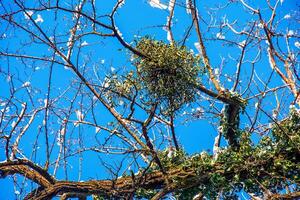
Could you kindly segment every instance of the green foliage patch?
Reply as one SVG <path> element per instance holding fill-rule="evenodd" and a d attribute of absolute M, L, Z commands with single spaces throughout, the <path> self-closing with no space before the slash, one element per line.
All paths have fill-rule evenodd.
<path fill-rule="evenodd" d="M 169 169 L 181 167 L 183 169 L 194 169 L 196 172 L 196 177 L 189 179 L 179 177 L 173 180 L 173 183 L 183 184 L 184 181 L 191 181 L 186 185 L 190 185 L 205 175 L 209 175 L 208 179 L 196 186 L 185 189 L 180 189 L 174 192 L 177 199 L 191 199 L 198 194 L 202 194 L 209 199 L 215 199 L 221 194 L 224 199 L 238 199 L 238 194 L 242 189 L 257 196 L 262 196 L 266 189 L 274 193 L 279 193 L 287 188 L 293 188 L 294 191 L 299 191 L 300 177 L 300 152 L 299 148 L 300 140 L 300 115 L 299 111 L 291 110 L 290 116 L 286 119 L 273 125 L 272 131 L 269 136 L 264 136 L 258 144 L 254 145 L 250 138 L 250 134 L 245 131 L 241 131 L 240 142 L 240 148 L 237 150 L 229 147 L 220 150 L 218 156 L 213 156 L 205 152 L 190 157 L 181 150 L 174 153 L 172 157 L 165 156 L 169 153 L 165 150 L 158 155 L 168 170 Z M 158 166 L 154 169 L 158 170 Z"/>
<path fill-rule="evenodd" d="M 165 114 L 170 114 L 181 108 L 183 104 L 194 101 L 196 90 L 195 85 L 200 81 L 199 77 L 200 69 L 199 63 L 200 61 L 199 56 L 196 56 L 185 47 L 174 44 L 165 44 L 165 42 L 153 40 L 149 38 L 143 38 L 137 42 L 136 48 L 147 57 L 142 57 L 134 56 L 133 64 L 136 66 L 138 76 L 143 86 L 147 91 L 150 99 L 156 102 L 160 102 Z"/>

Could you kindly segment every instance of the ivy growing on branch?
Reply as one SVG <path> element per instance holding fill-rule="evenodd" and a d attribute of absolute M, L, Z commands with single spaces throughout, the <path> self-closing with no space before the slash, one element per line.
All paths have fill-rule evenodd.
<path fill-rule="evenodd" d="M 246 102 L 239 94 L 233 93 L 229 93 L 230 95 L 228 98 L 232 100 L 234 103 L 225 104 L 221 114 L 222 116 L 220 122 L 219 131 L 228 141 L 228 142 L 231 146 L 236 148 L 239 147 L 239 141 L 241 134 L 240 127 L 239 129 L 240 121 L 240 114 L 243 113 L 247 104 L 247 100 Z"/>
<path fill-rule="evenodd" d="M 222 193 L 223 199 L 238 199 L 238 195 L 243 190 L 251 194 L 255 197 L 267 196 L 271 199 L 282 199 L 275 195 L 288 188 L 292 192 L 296 193 L 300 191 L 299 185 L 300 183 L 300 153 L 299 149 L 300 135 L 300 113 L 296 110 L 291 110 L 290 116 L 281 122 L 274 124 L 270 135 L 264 137 L 257 145 L 251 141 L 249 132 L 245 131 L 241 131 L 240 136 L 240 148 L 237 150 L 231 147 L 222 148 L 218 157 L 214 157 L 207 152 L 203 152 L 199 154 L 188 155 L 182 150 L 176 151 L 171 154 L 168 150 L 162 151 L 158 154 L 162 162 L 169 173 L 169 183 L 174 187 L 173 191 L 176 198 L 184 200 L 192 199 L 196 196 L 206 197 L 209 199 L 216 199 Z M 157 185 L 158 188 L 138 188 L 136 191 L 136 197 L 149 199 L 157 193 L 161 186 Z M 148 171 L 148 173 L 154 173 L 159 170 L 158 166 L 154 165 Z M 286 199 L 293 199 L 292 196 Z"/>

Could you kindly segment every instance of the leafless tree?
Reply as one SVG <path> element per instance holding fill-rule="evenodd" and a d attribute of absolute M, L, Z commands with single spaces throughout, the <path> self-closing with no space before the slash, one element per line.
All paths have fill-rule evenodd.
<path fill-rule="evenodd" d="M 93 199 L 129 199 L 142 198 L 161 199 L 165 197 L 182 199 L 229 198 L 245 195 L 254 199 L 300 199 L 299 185 L 300 135 L 299 130 L 300 114 L 299 21 L 299 10 L 282 10 L 285 3 L 281 0 L 254 2 L 242 0 L 233 0 L 213 5 L 209 2 L 176 0 L 164 1 L 154 0 L 138 2 L 168 17 L 152 27 L 140 23 L 138 30 L 127 32 L 119 28 L 123 17 L 131 16 L 133 2 L 122 0 L 108 2 L 91 0 L 71 1 L 51 1 L 41 0 L 33 2 L 16 1 L 1 1 L 0 88 L 0 138 L 3 155 L 0 165 L 0 178 L 11 177 L 15 185 L 16 198 L 35 199 L 50 199 L 54 197 L 85 199 L 93 194 Z M 188 82 L 189 89 L 181 82 L 176 82 L 178 77 L 193 76 L 180 71 L 178 75 L 165 65 L 166 77 L 173 73 L 176 79 L 162 91 L 157 91 L 164 76 L 159 68 L 164 64 L 155 58 L 153 48 L 166 52 L 180 51 L 198 61 L 196 82 Z M 185 147 L 181 142 L 175 127 L 201 120 L 215 127 L 213 133 L 206 133 L 196 130 L 193 134 L 213 134 L 215 138 L 212 148 L 214 153 L 200 152 L 190 155 L 184 152 Z M 144 62 L 148 66 L 159 66 L 151 78 L 153 90 L 147 83 L 149 71 L 141 71 Z M 179 60 L 181 66 L 190 61 L 184 58 L 162 53 L 160 59 Z M 95 176 L 86 181 L 83 177 L 87 170 L 95 170 Z M 109 58 L 101 57 L 98 50 L 110 52 Z M 152 36 L 155 32 L 166 35 L 160 38 Z M 140 41 L 153 46 L 151 50 Z M 164 94 L 173 94 L 178 100 Z M 107 176 L 96 174 L 105 171 Z M 185 91 L 191 96 L 183 96 Z M 274 141 L 272 134 L 279 139 Z"/>

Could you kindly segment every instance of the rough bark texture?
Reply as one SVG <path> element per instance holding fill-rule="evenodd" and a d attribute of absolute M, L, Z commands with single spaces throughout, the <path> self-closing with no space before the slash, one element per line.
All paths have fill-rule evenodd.
<path fill-rule="evenodd" d="M 94 194 L 95 195 L 100 195 L 108 198 L 125 199 L 131 199 L 137 189 L 158 189 L 158 196 L 161 196 L 159 190 L 166 194 L 170 192 L 177 191 L 190 188 L 208 183 L 212 174 L 217 173 L 221 174 L 230 182 L 235 175 L 238 174 L 242 175 L 246 180 L 252 174 L 248 170 L 254 168 L 259 169 L 263 169 L 271 166 L 275 159 L 262 160 L 258 162 L 251 162 L 251 155 L 243 164 L 237 165 L 233 168 L 229 170 L 224 170 L 224 163 L 220 162 L 216 162 L 209 168 L 201 170 L 202 169 L 193 165 L 188 167 L 180 166 L 173 166 L 166 171 L 167 176 L 160 171 L 156 171 L 141 173 L 134 175 L 122 177 L 114 180 L 91 180 L 82 182 L 68 181 L 60 181 L 55 179 L 45 170 L 27 160 L 22 159 L 0 163 L 0 178 L 14 174 L 20 174 L 29 179 L 37 183 L 39 187 L 28 194 L 25 199 L 30 199 L 43 200 L 50 199 L 56 196 L 61 196 L 61 198 L 75 197 L 83 199 L 87 196 Z M 299 192 L 296 192 L 284 195 L 276 194 L 267 197 L 271 199 L 295 199 L 300 197 Z M 262 171 L 257 177 L 257 179 L 264 179 L 264 176 L 268 176 L 268 172 Z M 299 152 L 296 152 L 292 155 L 286 155 L 287 157 L 300 158 Z"/>

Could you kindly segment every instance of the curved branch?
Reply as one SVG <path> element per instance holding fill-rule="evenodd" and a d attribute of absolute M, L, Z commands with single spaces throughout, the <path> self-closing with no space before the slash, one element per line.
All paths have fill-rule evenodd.
<path fill-rule="evenodd" d="M 8 175 L 16 174 L 20 174 L 29 179 L 33 181 L 43 187 L 48 187 L 51 185 L 56 183 L 56 180 L 45 170 L 44 169 L 28 160 L 22 159 L 18 159 L 20 160 L 9 161 L 1 163 L 0 164 L 0 178 L 6 177 Z"/>
<path fill-rule="evenodd" d="M 214 175 L 222 176 L 229 182 L 233 181 L 236 175 L 239 175 L 242 182 L 247 180 L 256 174 L 255 179 L 259 181 L 264 180 L 271 175 L 273 177 L 278 176 L 280 179 L 289 177 L 283 177 L 284 170 L 276 167 L 275 161 L 284 157 L 291 162 L 295 166 L 299 165 L 299 160 L 300 156 L 299 152 L 294 149 L 290 151 L 281 151 L 265 160 L 265 156 L 270 155 L 267 153 L 259 157 L 255 158 L 259 159 L 254 162 L 254 158 L 252 154 L 246 154 L 243 158 L 243 162 L 233 162 L 231 167 L 227 165 L 232 161 L 216 160 L 208 164 L 206 159 L 212 159 L 210 155 L 202 156 L 201 154 L 190 158 L 186 158 L 189 165 L 181 164 L 175 164 L 170 166 L 166 171 L 167 176 L 158 168 L 154 168 L 147 172 L 138 174 L 131 176 L 125 176 L 112 180 L 91 180 L 82 182 L 68 181 L 56 181 L 47 171 L 27 160 L 19 160 L 0 163 L 0 168 L 1 176 L 16 174 L 20 174 L 39 184 L 40 186 L 27 195 L 24 199 L 46 200 L 59 195 L 63 195 L 67 193 L 74 195 L 78 194 L 80 197 L 92 195 L 96 195 L 109 198 L 114 197 L 120 199 L 130 196 L 135 193 L 137 189 L 154 190 L 166 190 L 169 192 L 179 191 L 203 185 L 208 185 L 212 184 Z M 281 198 L 291 199 L 300 197 L 299 193 L 289 194 L 278 196 L 279 194 L 274 195 L 274 199 Z M 259 169 L 258 174 L 248 169 Z M 299 185 L 299 180 L 294 180 L 295 184 Z M 224 151 L 226 157 L 230 151 L 228 152 Z M 195 163 L 190 163 L 193 159 Z M 289 169 L 294 171 L 294 168 Z M 201 163 L 205 163 L 203 166 Z"/>

